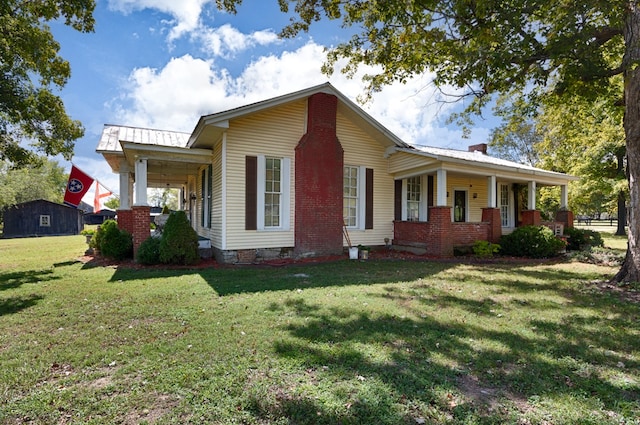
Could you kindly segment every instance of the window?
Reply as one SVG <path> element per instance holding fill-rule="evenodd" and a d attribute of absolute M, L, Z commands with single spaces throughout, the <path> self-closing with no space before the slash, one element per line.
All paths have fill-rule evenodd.
<path fill-rule="evenodd" d="M 418 176 L 407 179 L 407 221 L 419 221 L 421 214 L 421 196 L 422 190 L 421 177 Z"/>
<path fill-rule="evenodd" d="M 359 167 L 345 166 L 344 168 L 343 185 L 343 218 L 346 226 L 355 228 L 358 227 L 359 221 L 359 192 L 358 188 L 359 176 Z"/>
<path fill-rule="evenodd" d="M 208 167 L 202 170 L 201 177 L 201 198 L 202 202 L 201 219 L 201 226 L 211 228 L 212 226 L 211 220 L 212 216 L 212 188 L 213 178 L 212 174 L 213 169 L 211 164 Z"/>
<path fill-rule="evenodd" d="M 454 207 L 453 211 L 454 217 L 454 222 L 467 222 L 466 216 L 467 196 L 467 191 L 455 190 L 454 193 Z"/>
<path fill-rule="evenodd" d="M 245 230 L 289 230 L 290 224 L 290 158 L 269 157 L 268 156 L 246 157 L 246 200 L 245 204 L 246 208 Z"/>
<path fill-rule="evenodd" d="M 277 158 L 265 158 L 265 180 L 264 203 L 264 227 L 279 227 L 281 215 L 282 177 L 281 173 L 282 169 L 281 159 Z"/>
<path fill-rule="evenodd" d="M 50 227 L 51 225 L 50 219 L 50 215 L 40 215 L 40 219 L 39 222 L 41 227 Z"/>
<path fill-rule="evenodd" d="M 510 219 L 509 208 L 510 204 L 509 199 L 509 184 L 499 184 L 499 204 L 501 220 L 501 227 L 510 227 Z"/>

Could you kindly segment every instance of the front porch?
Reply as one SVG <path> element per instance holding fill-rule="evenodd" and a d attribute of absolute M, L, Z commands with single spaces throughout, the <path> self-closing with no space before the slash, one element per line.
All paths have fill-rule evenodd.
<path fill-rule="evenodd" d="M 398 249 L 405 249 L 437 257 L 452 257 L 456 248 L 468 249 L 477 241 L 481 240 L 498 243 L 503 232 L 500 208 L 482 208 L 482 222 L 455 222 L 451 220 L 451 214 L 452 207 L 429 207 L 429 221 L 394 221 L 394 234 L 393 245 Z M 558 211 L 554 221 L 542 222 L 540 211 L 534 210 L 527 210 L 522 212 L 522 225 L 543 225 L 551 228 L 556 236 L 562 236 L 564 228 L 573 227 L 573 212 L 566 210 Z"/>

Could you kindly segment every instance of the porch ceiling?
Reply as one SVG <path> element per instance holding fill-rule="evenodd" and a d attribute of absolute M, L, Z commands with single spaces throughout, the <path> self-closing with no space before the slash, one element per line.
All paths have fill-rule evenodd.
<path fill-rule="evenodd" d="M 187 183 L 190 177 L 196 177 L 200 166 L 211 164 L 212 160 L 212 151 L 208 149 L 192 149 L 176 147 L 162 147 L 126 142 L 122 142 L 123 156 L 120 157 L 132 172 L 135 170 L 135 160 L 140 159 L 147 159 L 147 187 L 181 187 Z"/>

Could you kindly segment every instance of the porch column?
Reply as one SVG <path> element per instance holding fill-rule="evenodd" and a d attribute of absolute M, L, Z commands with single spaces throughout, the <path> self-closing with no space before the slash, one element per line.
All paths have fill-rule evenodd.
<path fill-rule="evenodd" d="M 119 185 L 120 201 L 120 205 L 119 209 L 124 210 L 130 209 L 131 205 L 132 182 L 131 181 L 130 169 L 126 163 L 122 164 L 122 162 L 120 166 L 119 177 Z"/>
<path fill-rule="evenodd" d="M 497 204 L 496 187 L 496 177 L 494 176 L 489 176 L 487 180 L 488 180 L 487 185 L 488 183 L 487 197 L 488 199 L 487 208 L 496 208 Z"/>
<path fill-rule="evenodd" d="M 528 209 L 531 210 L 535 210 L 536 208 L 536 182 L 534 181 L 529 181 L 528 184 Z"/>
<path fill-rule="evenodd" d="M 561 185 L 560 187 L 561 191 L 560 202 L 560 209 L 568 209 L 568 189 L 567 185 Z"/>
<path fill-rule="evenodd" d="M 147 206 L 147 158 L 137 158 L 135 164 L 135 199 L 134 206 Z"/>
<path fill-rule="evenodd" d="M 437 182 L 437 193 L 436 206 L 440 207 L 447 206 L 447 171 L 444 169 L 438 169 L 436 174 Z"/>

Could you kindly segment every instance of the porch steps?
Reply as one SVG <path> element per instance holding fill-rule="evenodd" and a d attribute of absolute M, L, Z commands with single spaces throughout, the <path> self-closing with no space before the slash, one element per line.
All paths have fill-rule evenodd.
<path fill-rule="evenodd" d="M 211 241 L 208 239 L 204 237 L 200 236 L 198 236 L 198 248 L 199 254 L 201 259 L 207 259 L 211 258 L 213 254 L 212 251 Z"/>

